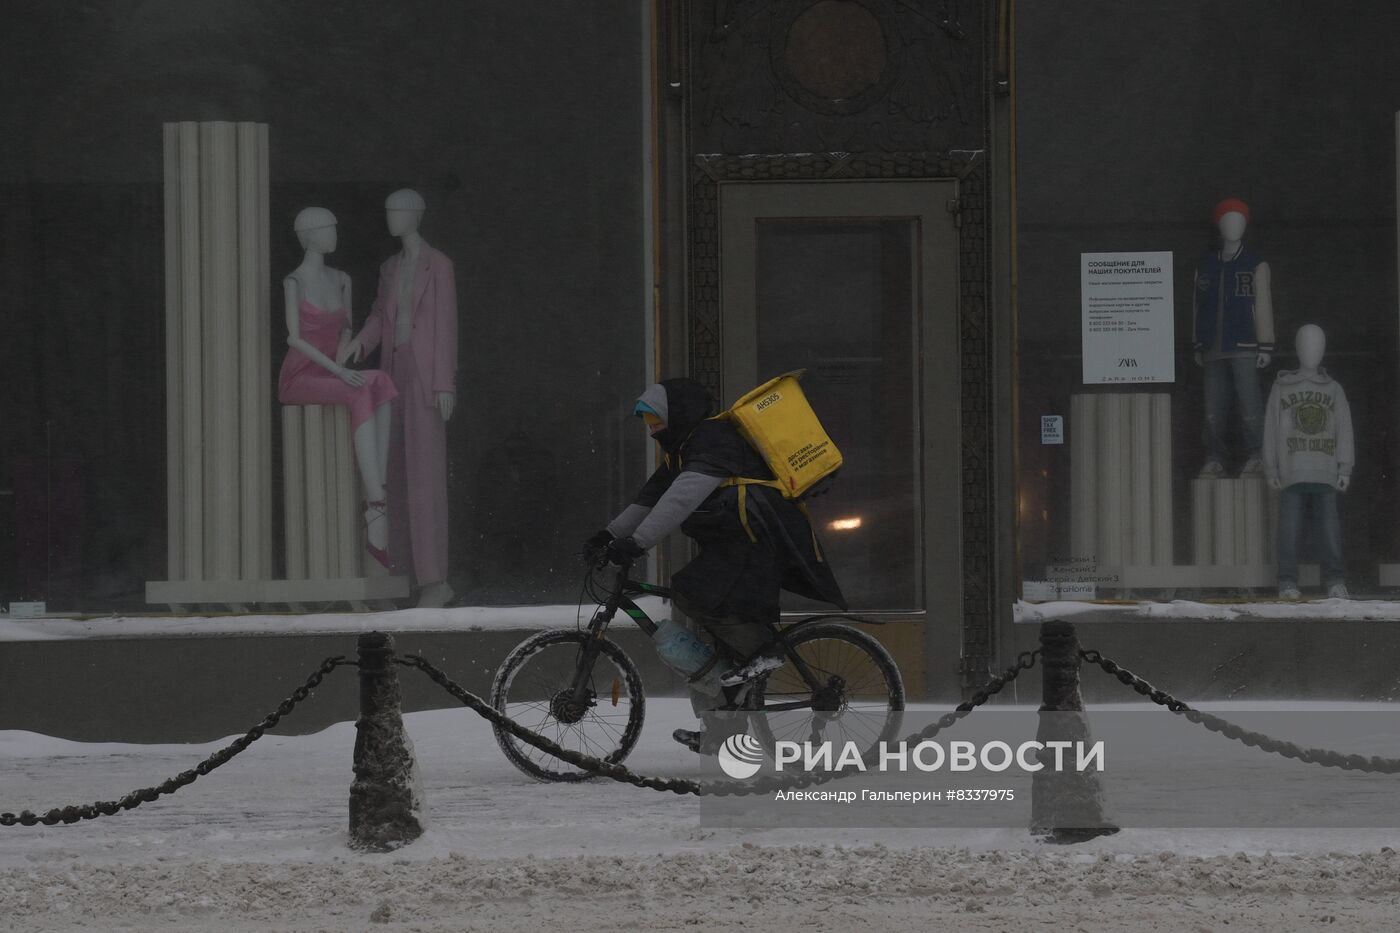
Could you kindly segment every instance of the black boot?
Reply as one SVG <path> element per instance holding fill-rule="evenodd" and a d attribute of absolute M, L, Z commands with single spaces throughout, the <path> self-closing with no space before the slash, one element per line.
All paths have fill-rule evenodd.
<path fill-rule="evenodd" d="M 677 729 L 672 732 L 673 739 L 695 753 L 701 754 L 705 736 L 704 731 L 696 730 Z"/>

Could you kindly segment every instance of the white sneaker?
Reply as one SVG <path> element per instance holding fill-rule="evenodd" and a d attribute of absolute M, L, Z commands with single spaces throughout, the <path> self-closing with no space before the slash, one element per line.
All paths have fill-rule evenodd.
<path fill-rule="evenodd" d="M 1334 583 L 1329 586 L 1327 593 L 1328 598 L 1337 599 L 1350 599 L 1349 593 L 1344 583 Z"/>
<path fill-rule="evenodd" d="M 1250 456 L 1241 469 L 1240 474 L 1241 477 L 1249 477 L 1262 475 L 1263 471 L 1262 459 L 1258 456 Z"/>
<path fill-rule="evenodd" d="M 454 592 L 446 582 L 441 581 L 432 583 L 424 587 L 420 593 L 416 608 L 442 608 L 452 599 Z"/>
<path fill-rule="evenodd" d="M 1298 601 L 1302 597 L 1296 584 L 1288 583 L 1279 585 L 1278 593 L 1278 597 L 1285 600 Z"/>
<path fill-rule="evenodd" d="M 1223 464 L 1218 461 L 1208 460 L 1198 474 L 1198 478 L 1209 479 L 1221 478 L 1225 472 Z"/>

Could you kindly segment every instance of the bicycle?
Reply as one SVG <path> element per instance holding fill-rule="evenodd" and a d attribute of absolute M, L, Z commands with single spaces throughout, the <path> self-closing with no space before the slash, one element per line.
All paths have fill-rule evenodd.
<path fill-rule="evenodd" d="M 605 633 L 620 610 L 650 637 L 658 626 L 634 600 L 646 596 L 671 599 L 670 588 L 629 579 L 630 563 L 617 570 L 611 590 L 600 592 L 591 567 L 583 588 L 600 605 L 585 627 L 544 631 L 531 636 L 509 653 L 494 678 L 489 701 L 497 711 L 560 744 L 616 764 L 624 760 L 639 740 L 645 713 L 645 693 L 636 665 Z M 850 615 L 822 614 L 775 626 L 775 639 L 788 663 L 718 697 L 716 710 L 746 714 L 752 734 L 770 754 L 780 740 L 818 743 L 831 739 L 838 754 L 846 741 L 858 741 L 864 754 L 898 733 L 905 704 L 903 681 L 894 660 L 876 639 L 835 619 L 876 624 Z M 523 742 L 496 726 L 495 738 L 509 760 L 525 774 L 542 781 L 582 781 L 593 776 Z M 722 662 L 740 660 L 728 656 L 721 642 L 715 645 Z"/>

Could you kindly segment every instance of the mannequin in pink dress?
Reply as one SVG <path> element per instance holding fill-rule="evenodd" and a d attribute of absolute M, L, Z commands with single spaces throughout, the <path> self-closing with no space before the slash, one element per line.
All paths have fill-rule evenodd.
<path fill-rule="evenodd" d="M 299 212 L 294 227 L 305 252 L 304 260 L 284 281 L 285 308 L 289 347 L 279 377 L 279 402 L 290 405 L 330 404 L 348 407 L 356 459 L 367 503 L 365 513 L 368 552 L 387 568 L 388 523 L 385 491 L 391 423 L 391 401 L 398 395 L 390 377 L 380 370 L 354 371 L 343 365 L 351 332 L 351 286 L 348 274 L 325 266 L 324 255 L 335 250 L 337 243 L 336 219 L 329 210 L 312 207 Z"/>

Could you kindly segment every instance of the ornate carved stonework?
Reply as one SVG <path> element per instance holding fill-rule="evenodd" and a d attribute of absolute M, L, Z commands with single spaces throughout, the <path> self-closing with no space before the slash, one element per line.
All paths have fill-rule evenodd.
<path fill-rule="evenodd" d="M 963 483 L 963 659 L 967 688 L 985 685 L 992 665 L 995 570 L 993 490 L 994 442 L 986 164 L 987 64 L 991 3 L 974 0 L 672 0 L 683 7 L 687 149 L 694 160 L 688 174 L 690 372 L 717 393 L 721 382 L 723 324 L 720 313 L 719 183 L 727 181 L 960 177 L 961 462 Z"/>
<path fill-rule="evenodd" d="M 730 153 L 848 151 L 936 151 L 956 148 L 970 136 L 980 136 L 980 46 L 982 5 L 956 0 L 698 0 L 690 5 L 693 145 L 697 151 Z"/>
<path fill-rule="evenodd" d="M 770 43 L 770 60 L 779 85 L 793 100 L 814 112 L 831 115 L 858 114 L 885 96 L 900 70 L 901 52 L 895 27 L 883 5 L 841 0 L 822 0 L 811 5 L 789 5 L 776 30 L 777 40 Z"/>

